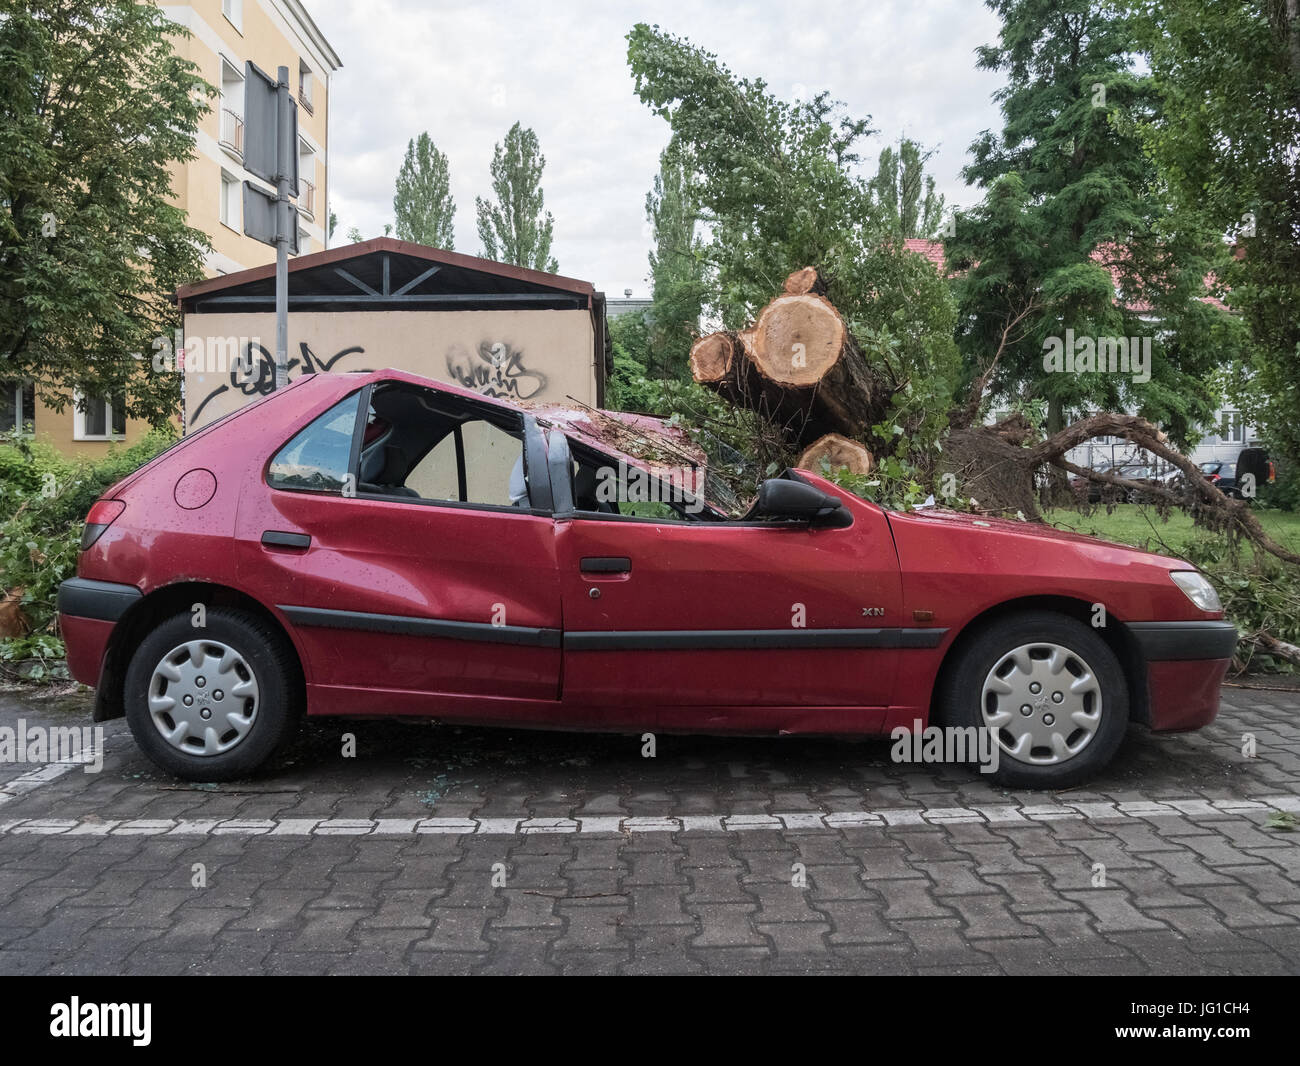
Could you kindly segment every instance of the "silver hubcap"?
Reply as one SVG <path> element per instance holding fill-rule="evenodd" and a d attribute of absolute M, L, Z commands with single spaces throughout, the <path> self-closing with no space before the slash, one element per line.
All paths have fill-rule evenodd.
<path fill-rule="evenodd" d="M 218 641 L 203 639 L 179 645 L 164 656 L 153 672 L 148 691 L 148 704 L 153 723 L 165 740 L 175 748 L 190 755 L 209 756 L 224 753 L 239 744 L 252 728 L 259 705 L 259 689 L 255 675 L 242 656 L 232 648 Z"/>
<path fill-rule="evenodd" d="M 1020 762 L 1042 765 L 1060 764 L 1074 757 L 1090 743 L 1100 725 L 1103 708 L 1101 687 L 1089 665 L 1074 651 L 1053 643 L 1032 643 L 1015 648 L 1002 657 L 986 677 L 981 696 L 981 709 L 985 725 L 994 731 L 1002 751 Z"/>

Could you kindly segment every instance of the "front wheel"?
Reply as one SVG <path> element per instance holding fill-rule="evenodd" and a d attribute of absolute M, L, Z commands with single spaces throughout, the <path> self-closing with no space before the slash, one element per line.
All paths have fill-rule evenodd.
<path fill-rule="evenodd" d="M 300 677 L 293 651 L 281 635 L 256 616 L 242 610 L 214 607 L 206 611 L 205 626 L 194 627 L 190 613 L 177 615 L 160 623 L 139 645 L 130 662 L 125 681 L 126 718 L 137 743 L 149 758 L 162 768 L 186 780 L 223 781 L 247 776 L 293 736 L 301 706 Z"/>
<path fill-rule="evenodd" d="M 1085 781 L 1108 764 L 1125 735 L 1129 715 L 1128 692 L 1122 668 L 1112 649 L 1092 629 L 1066 616 L 1050 612 L 1026 612 L 997 621 L 963 647 L 953 668 L 947 672 L 940 697 L 946 724 L 990 730 L 999 761 L 993 778 L 1001 784 L 1037 788 L 1061 788 Z"/>

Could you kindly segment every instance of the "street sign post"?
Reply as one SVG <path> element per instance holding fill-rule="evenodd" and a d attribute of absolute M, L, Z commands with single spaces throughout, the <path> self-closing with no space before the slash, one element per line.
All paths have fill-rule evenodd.
<path fill-rule="evenodd" d="M 275 389 L 287 384 L 287 272 L 289 251 L 297 252 L 297 211 L 289 199 L 298 196 L 297 107 L 290 90 L 288 66 L 279 66 L 275 80 L 249 60 L 245 70 L 244 165 L 254 175 L 276 186 L 274 194 L 248 181 L 243 182 L 244 232 L 255 239 L 275 246 L 277 251 L 275 296 L 276 318 Z"/>

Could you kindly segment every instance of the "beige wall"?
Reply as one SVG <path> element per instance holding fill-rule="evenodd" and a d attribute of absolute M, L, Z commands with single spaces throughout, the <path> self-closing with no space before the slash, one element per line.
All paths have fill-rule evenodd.
<path fill-rule="evenodd" d="M 304 343 L 314 369 L 348 370 L 396 368 L 475 389 L 485 394 L 542 402 L 595 404 L 594 336 L 590 312 L 585 310 L 294 312 L 289 319 L 290 379 L 304 373 Z M 256 390 L 231 379 L 238 369 L 222 358 L 257 341 L 274 357 L 275 319 L 272 313 L 251 314 L 187 314 L 185 321 L 186 357 L 185 400 L 187 429 L 196 429 L 253 398 Z M 199 352 L 205 360 L 217 359 L 216 368 L 195 369 Z"/>
<path fill-rule="evenodd" d="M 105 456 L 111 447 L 125 447 L 136 442 L 148 433 L 150 427 L 146 421 L 135 419 L 127 419 L 125 436 L 114 441 L 98 440 L 79 441 L 74 439 L 74 429 L 75 407 L 70 403 L 61 411 L 56 411 L 37 396 L 34 409 L 34 428 L 35 436 L 58 449 L 63 455 L 93 459 Z"/>

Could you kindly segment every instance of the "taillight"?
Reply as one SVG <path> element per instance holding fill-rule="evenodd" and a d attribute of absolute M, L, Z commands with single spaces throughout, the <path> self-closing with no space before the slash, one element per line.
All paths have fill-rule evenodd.
<path fill-rule="evenodd" d="M 1208 479 L 1212 482 L 1216 482 L 1220 480 L 1220 474 L 1211 474 Z"/>
<path fill-rule="evenodd" d="M 108 527 L 125 510 L 125 503 L 118 500 L 98 500 L 91 508 L 85 520 L 80 545 L 81 550 L 84 551 L 94 544 Z"/>

